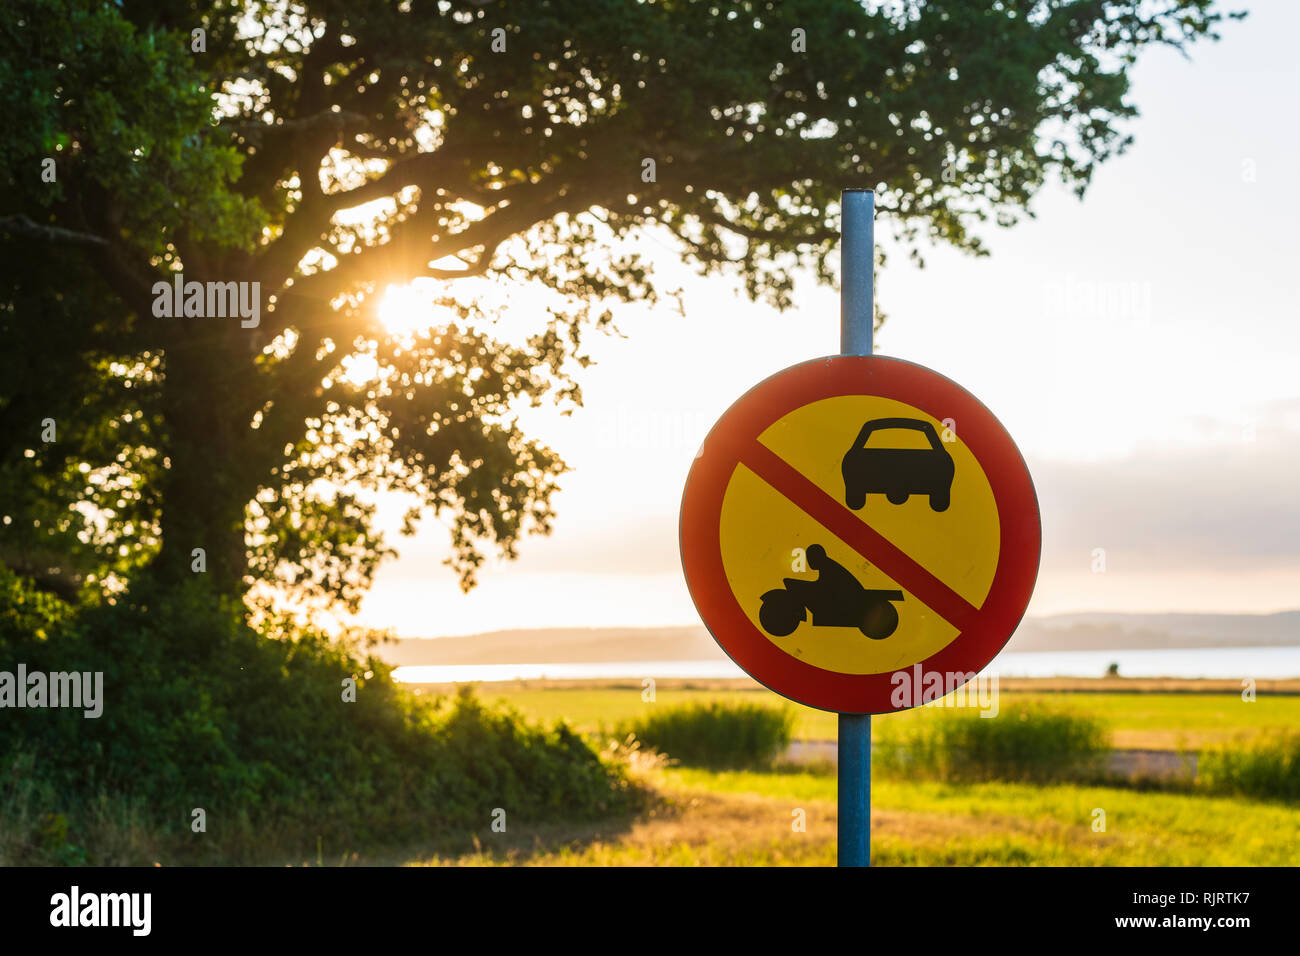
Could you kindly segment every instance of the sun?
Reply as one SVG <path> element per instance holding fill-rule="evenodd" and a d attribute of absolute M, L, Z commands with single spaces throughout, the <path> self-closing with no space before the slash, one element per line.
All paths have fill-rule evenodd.
<path fill-rule="evenodd" d="M 434 321 L 431 304 L 427 295 L 409 283 L 404 285 L 392 285 L 388 286 L 377 308 L 377 314 L 386 331 L 393 335 L 408 335 L 429 329 Z"/>

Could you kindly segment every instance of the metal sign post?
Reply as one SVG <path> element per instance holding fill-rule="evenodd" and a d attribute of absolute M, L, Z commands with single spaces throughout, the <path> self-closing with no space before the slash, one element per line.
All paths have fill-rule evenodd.
<path fill-rule="evenodd" d="M 874 193 L 869 189 L 849 189 L 842 192 L 841 285 L 841 355 L 871 356 L 873 349 L 874 303 Z M 838 866 L 862 867 L 870 865 L 870 821 L 871 715 L 840 713 L 838 730 Z"/>

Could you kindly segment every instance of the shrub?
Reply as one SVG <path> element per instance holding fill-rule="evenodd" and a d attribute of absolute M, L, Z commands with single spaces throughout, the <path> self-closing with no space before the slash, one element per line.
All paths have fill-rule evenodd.
<path fill-rule="evenodd" d="M 791 709 L 744 703 L 727 703 L 714 701 L 653 710 L 644 717 L 618 725 L 617 734 L 621 737 L 632 735 L 644 744 L 684 764 L 714 768 L 748 768 L 768 766 L 789 747 L 795 716 Z"/>
<path fill-rule="evenodd" d="M 1256 798 L 1300 802 L 1300 734 L 1285 733 L 1278 738 L 1261 740 L 1249 745 L 1225 745 L 1202 752 L 1198 766 L 1198 785 L 1213 792 L 1242 795 Z"/>
<path fill-rule="evenodd" d="M 985 718 L 971 714 L 936 710 L 906 724 L 903 730 L 877 744 L 873 762 L 883 773 L 943 780 L 979 780 L 1044 781 L 1081 778 L 1095 774 L 1109 749 L 1108 734 L 1103 723 L 1093 717 L 1036 706 L 1020 704 L 1003 707 L 997 717 Z"/>
<path fill-rule="evenodd" d="M 392 682 L 388 666 L 353 643 L 306 632 L 264 637 L 244 626 L 235 610 L 211 607 L 196 591 L 153 596 L 142 589 L 115 607 L 58 608 L 0 576 L 0 671 L 24 662 L 30 671 L 104 671 L 103 715 L 93 720 L 72 709 L 7 709 L 0 724 L 0 863 L 49 863 L 254 862 L 316 858 L 318 840 L 335 853 L 420 841 L 452 846 L 491 824 L 493 808 L 505 808 L 511 825 L 552 820 L 590 820 L 630 812 L 639 796 L 620 766 L 603 761 L 563 723 L 549 728 L 528 723 L 514 711 L 486 707 L 470 695 L 424 698 Z M 207 833 L 191 833 L 191 812 L 198 807 L 206 812 Z M 342 701 L 344 679 L 356 680 L 356 702 Z"/>

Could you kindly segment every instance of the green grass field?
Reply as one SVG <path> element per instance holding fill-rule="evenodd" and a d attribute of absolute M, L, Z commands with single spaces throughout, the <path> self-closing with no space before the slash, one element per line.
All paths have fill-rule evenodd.
<path fill-rule="evenodd" d="M 873 862 L 878 865 L 1109 865 L 1121 866 L 1300 865 L 1300 803 L 1211 795 L 1186 788 L 1146 789 L 1133 786 L 1069 783 L 1028 784 L 1000 782 L 942 783 L 879 775 L 873 782 Z M 836 780 L 833 769 L 784 765 L 772 771 L 721 771 L 658 765 L 637 771 L 659 798 L 653 810 L 632 819 L 581 826 L 517 826 L 510 834 L 480 834 L 475 851 L 441 858 L 414 852 L 402 861 L 421 865 L 831 865 L 835 862 Z M 1110 727 L 1118 747 L 1191 750 L 1220 742 L 1268 737 L 1300 725 L 1300 696 L 1262 695 L 1252 704 L 1233 693 L 1175 692 L 1148 687 L 1139 692 L 1066 692 L 1039 688 L 1017 692 L 1002 690 L 1000 707 L 1030 703 L 1097 716 Z M 529 716 L 546 720 L 565 718 L 581 731 L 593 732 L 645 714 L 647 709 L 707 701 L 782 704 L 781 699 L 764 690 L 659 688 L 654 702 L 643 701 L 639 686 L 583 688 L 479 688 L 482 697 L 504 699 Z M 791 705 L 798 715 L 795 737 L 833 740 L 837 717 Z M 939 708 L 922 708 L 875 720 L 877 734 L 941 716 Z"/>
<path fill-rule="evenodd" d="M 877 781 L 873 787 L 873 862 L 878 865 L 1114 865 L 1119 866 L 1300 865 L 1300 807 L 1247 800 L 1087 786 L 1041 786 L 991 783 L 966 785 Z M 666 797 L 663 808 L 639 820 L 584 828 L 522 829 L 514 834 L 483 835 L 478 851 L 457 857 L 409 860 L 422 865 L 833 865 L 835 860 L 836 784 L 834 776 L 797 772 L 719 772 L 669 768 L 652 771 L 649 780 Z"/>
<path fill-rule="evenodd" d="M 1002 690 L 1001 700 L 1032 701 L 1070 708 L 1100 717 L 1112 728 L 1114 746 L 1124 749 L 1188 749 L 1300 727 L 1300 696 L 1260 696 L 1249 704 L 1237 694 L 1201 693 L 1096 693 L 1025 692 Z M 655 702 L 643 702 L 641 687 L 576 689 L 495 689 L 481 684 L 478 694 L 487 699 L 504 699 L 530 717 L 544 720 L 567 719 L 578 731 L 588 733 L 643 715 L 647 708 L 676 705 L 705 700 L 766 703 L 777 707 L 786 701 L 767 690 L 690 690 L 658 689 Z M 827 740 L 836 739 L 837 715 L 791 704 L 797 714 L 795 739 Z M 872 724 L 877 739 L 886 724 L 927 718 L 938 708 L 922 708 L 878 718 Z"/>

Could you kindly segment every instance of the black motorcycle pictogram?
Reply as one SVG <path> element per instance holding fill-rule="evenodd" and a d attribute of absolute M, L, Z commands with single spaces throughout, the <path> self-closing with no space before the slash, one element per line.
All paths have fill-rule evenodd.
<path fill-rule="evenodd" d="M 815 544 L 808 547 L 806 555 L 809 566 L 820 573 L 816 580 L 783 578 L 784 588 L 771 590 L 761 596 L 759 619 L 763 629 L 777 638 L 792 634 L 811 611 L 813 626 L 856 627 L 869 638 L 880 641 L 893 634 L 899 623 L 898 613 L 892 603 L 905 599 L 902 590 L 865 589 L 848 570 L 830 558 L 822 546 Z"/>

